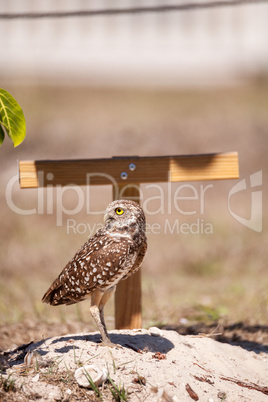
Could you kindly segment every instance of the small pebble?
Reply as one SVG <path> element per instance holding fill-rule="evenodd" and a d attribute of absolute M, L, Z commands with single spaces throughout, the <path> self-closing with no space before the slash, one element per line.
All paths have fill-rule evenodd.
<path fill-rule="evenodd" d="M 77 382 L 79 385 L 87 388 L 91 388 L 91 386 L 89 380 L 87 376 L 88 375 L 91 377 L 95 385 L 99 386 L 100 385 L 106 381 L 108 376 L 108 372 L 106 368 L 95 366 L 97 365 L 86 365 L 79 368 L 75 371 L 75 378 Z"/>
<path fill-rule="evenodd" d="M 38 382 L 39 380 L 39 374 L 38 374 L 32 378 L 32 382 Z"/>
<path fill-rule="evenodd" d="M 159 328 L 155 327 L 150 327 L 149 330 L 150 335 L 153 336 L 158 336 L 162 337 L 163 335 L 163 333 Z"/>

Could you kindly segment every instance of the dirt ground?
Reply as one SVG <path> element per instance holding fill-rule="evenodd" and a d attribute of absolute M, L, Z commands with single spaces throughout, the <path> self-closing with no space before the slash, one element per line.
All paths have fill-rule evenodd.
<path fill-rule="evenodd" d="M 2 368 L 0 398 L 4 401 L 26 401 L 31 400 L 50 401 L 61 400 L 68 401 L 101 399 L 107 401 L 153 401 L 186 402 L 191 400 L 228 401 L 238 400 L 249 402 L 256 400 L 264 402 L 268 396 L 267 377 L 267 328 L 247 327 L 242 324 L 237 324 L 224 329 L 221 325 L 207 327 L 201 325 L 177 328 L 180 333 L 186 333 L 190 335 L 179 335 L 177 331 L 153 328 L 136 330 L 113 330 L 110 334 L 111 339 L 117 346 L 111 349 L 100 345 L 100 333 L 83 333 L 63 335 L 21 345 L 11 351 L 0 354 Z M 89 380 L 85 375 L 85 370 L 91 370 L 92 376 L 99 369 L 104 375 L 103 382 L 96 388 L 88 389 Z M 12 328 L 18 336 L 23 328 Z M 84 385 L 78 384 L 78 370 Z M 28 328 L 29 332 L 37 328 Z"/>

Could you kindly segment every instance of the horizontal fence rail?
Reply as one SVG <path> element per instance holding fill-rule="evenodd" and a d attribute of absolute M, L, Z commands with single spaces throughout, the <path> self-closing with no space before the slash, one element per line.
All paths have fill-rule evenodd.
<path fill-rule="evenodd" d="M 136 156 L 122 157 L 116 157 L 108 159 L 66 160 L 20 161 L 19 168 L 20 184 L 21 188 L 30 188 L 63 185 L 97 185 L 112 184 L 116 183 L 120 184 L 158 182 L 196 181 L 207 180 L 234 179 L 239 177 L 238 158 L 237 152 L 231 152 L 229 153 L 221 153 L 197 155 L 179 156 L 140 157 Z"/>

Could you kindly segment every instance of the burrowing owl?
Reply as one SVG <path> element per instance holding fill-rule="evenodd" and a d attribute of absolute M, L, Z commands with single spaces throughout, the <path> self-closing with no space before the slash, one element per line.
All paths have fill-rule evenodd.
<path fill-rule="evenodd" d="M 145 233 L 145 216 L 141 207 L 135 202 L 128 200 L 117 200 L 108 205 L 104 219 L 105 225 L 79 249 L 71 261 L 67 264 L 58 277 L 52 284 L 41 300 L 52 305 L 69 304 L 77 303 L 91 296 L 91 304 L 90 311 L 100 331 L 104 343 L 108 345 L 112 345 L 108 335 L 104 319 L 104 314 L 103 310 L 106 303 L 113 293 L 119 281 L 128 277 L 138 270 L 144 258 L 147 247 L 147 241 Z"/>

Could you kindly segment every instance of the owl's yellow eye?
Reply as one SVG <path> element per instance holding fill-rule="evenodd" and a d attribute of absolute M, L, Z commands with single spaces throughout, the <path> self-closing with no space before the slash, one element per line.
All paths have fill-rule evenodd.
<path fill-rule="evenodd" d="M 124 210 L 122 208 L 118 207 L 115 209 L 116 214 L 118 215 L 122 215 L 124 212 Z"/>

